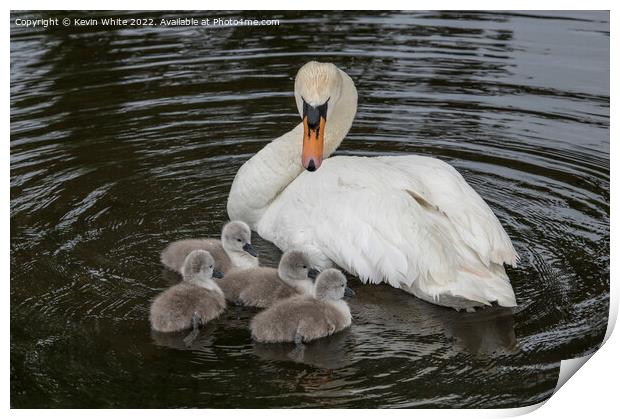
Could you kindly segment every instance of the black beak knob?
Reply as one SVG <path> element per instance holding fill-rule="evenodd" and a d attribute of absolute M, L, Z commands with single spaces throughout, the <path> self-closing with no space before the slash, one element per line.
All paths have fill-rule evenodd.
<path fill-rule="evenodd" d="M 303 106 L 303 114 L 307 119 L 308 128 L 315 130 L 319 127 L 320 123 L 320 118 L 323 113 L 321 106 L 317 107 L 314 107 L 307 104 L 304 99 Z M 325 107 L 325 114 L 326 112 L 326 105 Z"/>

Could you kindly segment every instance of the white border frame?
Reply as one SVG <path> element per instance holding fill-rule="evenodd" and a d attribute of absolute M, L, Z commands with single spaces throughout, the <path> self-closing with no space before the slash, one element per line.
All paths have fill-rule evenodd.
<path fill-rule="evenodd" d="M 256 10 L 258 4 L 262 10 L 287 10 L 291 7 L 308 10 L 336 9 L 347 10 L 372 9 L 379 5 L 383 9 L 417 10 L 421 9 L 444 10 L 456 9 L 463 10 L 610 10 L 610 32 L 616 34 L 614 5 L 618 2 L 593 0 L 587 2 L 567 1 L 530 0 L 503 2 L 480 0 L 465 2 L 440 0 L 411 2 L 407 1 L 384 0 L 379 3 L 370 1 L 316 0 L 309 2 L 297 2 L 278 0 L 256 2 L 237 0 L 210 2 L 191 0 L 177 0 L 173 2 L 116 0 L 83 2 L 64 0 L 49 2 L 38 0 L 8 1 L 3 30 L 5 37 L 1 46 L 4 56 L 8 58 L 4 70 L 6 83 L 4 87 L 4 131 L 10 139 L 10 43 L 10 10 L 175 10 Z M 546 402 L 525 408 L 488 410 L 437 410 L 383 410 L 380 415 L 435 417 L 439 418 L 456 417 L 474 418 L 515 416 L 534 411 L 533 417 L 600 415 L 604 417 L 609 416 L 608 412 L 615 411 L 617 394 L 615 380 L 618 369 L 617 356 L 620 345 L 618 337 L 612 335 L 618 313 L 618 290 L 613 281 L 610 285 L 610 314 L 605 343 L 601 349 L 592 355 L 587 368 L 582 369 Z M 4 361 L 2 365 L 3 378 L 2 395 L 4 409 L 9 410 L 10 405 L 10 245 L 9 222 L 1 224 L 5 251 L 2 255 L 2 264 L 6 283 L 4 329 L 9 336 L 2 348 Z M 8 143 L 5 147 L 6 155 L 2 161 L 3 172 L 7 175 L 1 187 L 5 202 L 2 212 L 4 221 L 10 220 L 10 186 L 10 148 Z M 106 417 L 112 412 L 105 410 L 59 410 L 41 412 L 47 416 L 65 419 L 87 415 L 93 418 Z M 198 409 L 186 411 L 175 411 L 174 415 L 202 418 L 205 414 L 226 417 L 247 416 L 250 412 L 246 410 L 211 410 L 207 413 Z M 322 411 L 321 415 L 358 418 L 378 414 L 373 410 L 333 409 Z M 619 230 L 611 222 L 611 271 L 610 278 L 614 276 L 613 262 L 618 256 L 618 246 L 613 246 Z M 610 76 L 617 70 L 618 46 L 611 35 L 610 44 Z M 292 414 L 288 409 L 275 410 L 253 410 L 251 414 L 260 417 L 276 417 Z M 574 374 L 583 363 L 578 361 L 562 362 L 562 375 Z M 39 414 L 40 410 L 10 410 L 12 416 L 29 418 Z M 116 410 L 112 414 L 127 417 L 148 412 L 139 410 Z M 613 138 L 615 125 L 618 121 L 617 114 L 611 107 L 610 138 Z M 167 416 L 171 413 L 164 410 L 151 410 L 147 413 L 157 419 Z M 611 216 L 618 207 L 618 195 L 611 190 Z M 306 410 L 293 413 L 303 419 L 308 418 L 316 413 Z M 619 165 L 612 157 L 610 168 L 612 181 Z M 610 81 L 610 95 L 617 92 L 618 86 L 613 77 Z M 617 156 L 617 145 L 610 140 L 611 156 Z"/>

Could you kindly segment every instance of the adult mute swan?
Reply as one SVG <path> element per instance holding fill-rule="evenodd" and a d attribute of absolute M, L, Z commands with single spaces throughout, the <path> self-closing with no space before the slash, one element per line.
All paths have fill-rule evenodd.
<path fill-rule="evenodd" d="M 351 78 L 333 64 L 312 61 L 300 68 L 295 80 L 295 99 L 302 122 L 289 132 L 272 141 L 240 168 L 232 184 L 227 205 L 230 220 L 243 220 L 263 238 L 274 243 L 283 251 L 298 249 L 310 255 L 317 268 L 324 269 L 336 264 L 365 282 L 376 283 L 385 282 L 432 303 L 467 310 L 494 302 L 504 306 L 516 306 L 516 298 L 502 264 L 516 265 L 518 257 L 509 238 L 491 209 L 452 166 L 438 159 L 413 155 L 372 157 L 339 156 L 328 158 L 342 142 L 352 124 L 357 109 L 357 91 Z"/>

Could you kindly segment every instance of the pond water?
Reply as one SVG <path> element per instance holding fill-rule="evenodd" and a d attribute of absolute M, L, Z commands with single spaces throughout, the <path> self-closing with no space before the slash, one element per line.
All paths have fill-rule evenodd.
<path fill-rule="evenodd" d="M 11 406 L 18 407 L 515 407 L 538 403 L 553 394 L 561 360 L 586 354 L 598 348 L 606 330 L 609 299 L 609 13 L 605 12 L 328 12 L 198 12 L 192 13 L 122 12 L 125 17 L 239 17 L 280 20 L 280 25 L 257 27 L 25 28 L 14 25 L 14 18 L 65 17 L 61 12 L 25 12 L 11 15 Z M 514 310 L 493 308 L 475 313 L 462 313 L 429 304 L 387 286 L 364 285 L 350 278 L 358 297 L 351 302 L 353 326 L 345 332 L 307 346 L 304 352 L 292 352 L 292 345 L 254 345 L 247 327 L 254 310 L 230 311 L 211 324 L 190 347 L 183 346 L 182 336 L 151 334 L 147 315 L 151 299 L 180 278 L 159 265 L 159 253 L 170 240 L 195 236 L 216 236 L 227 219 L 226 199 L 237 168 L 270 141 L 300 122 L 291 93 L 296 69 L 311 59 L 333 62 L 353 77 L 359 92 L 359 109 L 352 129 L 337 155 L 419 154 L 440 158 L 454 165 L 495 211 L 522 258 L 519 267 L 507 269 L 520 305 Z M 271 244 L 254 236 L 263 263 L 274 267 L 281 253 Z M 121 16 L 111 12 L 91 12 L 83 17 Z"/>

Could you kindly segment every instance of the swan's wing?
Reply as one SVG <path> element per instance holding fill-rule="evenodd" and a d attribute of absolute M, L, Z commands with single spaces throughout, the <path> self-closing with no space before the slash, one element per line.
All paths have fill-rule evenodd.
<path fill-rule="evenodd" d="M 301 174 L 273 203 L 263 217 L 259 225 L 259 234 L 285 249 L 313 245 L 335 262 L 363 280 L 378 283 L 384 280 L 397 287 L 404 283 L 410 285 L 411 281 L 421 273 L 451 270 L 456 266 L 455 256 L 451 250 L 450 238 L 428 218 L 426 209 L 404 188 L 394 187 L 395 177 L 403 176 L 403 172 L 375 159 L 359 158 L 333 158 L 325 161 L 319 172 Z"/>
<path fill-rule="evenodd" d="M 449 218 L 462 240 L 475 251 L 478 257 L 488 266 L 492 263 L 501 264 L 505 263 L 516 267 L 518 256 L 508 236 L 495 215 L 487 204 L 454 167 L 438 159 L 421 156 L 387 156 L 377 158 L 392 167 L 397 168 L 408 175 L 408 179 L 414 179 L 426 188 L 419 191 L 421 198 L 425 200 L 431 205 L 435 206 Z"/>
<path fill-rule="evenodd" d="M 387 160 L 383 158 L 335 157 L 326 160 L 316 173 L 303 173 L 273 202 L 260 221 L 258 231 L 261 236 L 272 241 L 282 249 L 315 247 L 336 263 L 366 282 L 386 282 L 395 287 L 409 287 L 415 281 L 424 286 L 424 294 L 437 295 L 447 291 L 481 302 L 494 301 L 490 284 L 478 284 L 481 280 L 494 282 L 493 277 L 507 283 L 505 274 L 492 273 L 482 264 L 485 260 L 476 253 L 485 247 L 472 242 L 473 246 L 461 237 L 461 230 L 467 230 L 467 226 L 454 227 L 463 218 L 451 218 L 450 214 L 459 211 L 454 206 L 445 208 L 432 200 L 440 191 L 433 193 L 425 182 L 425 178 L 401 167 L 408 162 Z M 508 283 L 506 292 L 514 297 Z M 454 198 L 463 200 L 464 192 Z M 455 179 L 444 178 L 447 183 Z M 499 288 L 506 288 L 504 284 L 499 284 Z M 410 164 L 418 163 L 411 159 Z"/>

